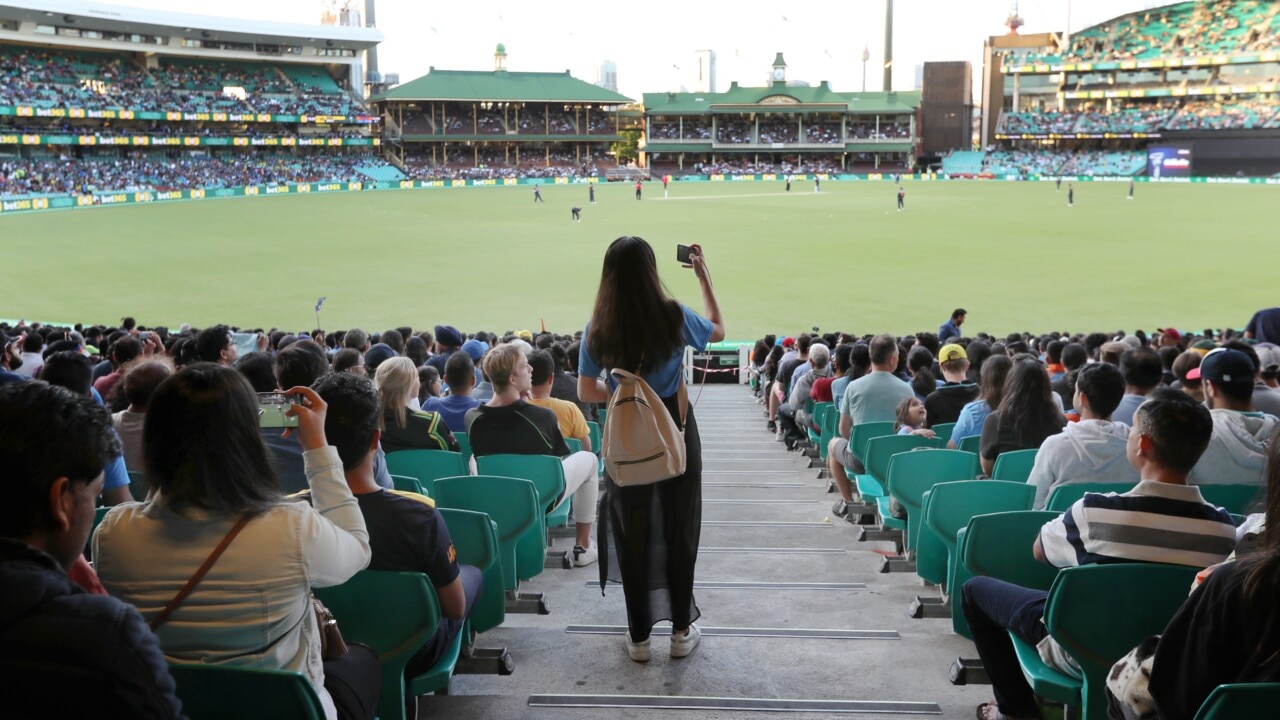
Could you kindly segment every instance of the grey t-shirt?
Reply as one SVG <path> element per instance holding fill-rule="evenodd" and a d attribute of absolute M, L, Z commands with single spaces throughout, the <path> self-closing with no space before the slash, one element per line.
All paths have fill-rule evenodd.
<path fill-rule="evenodd" d="M 843 414 L 849 416 L 853 425 L 868 422 L 892 421 L 896 419 L 896 408 L 903 399 L 914 397 L 914 392 L 909 385 L 889 372 L 881 371 L 874 371 L 849 383 L 844 392 Z"/>

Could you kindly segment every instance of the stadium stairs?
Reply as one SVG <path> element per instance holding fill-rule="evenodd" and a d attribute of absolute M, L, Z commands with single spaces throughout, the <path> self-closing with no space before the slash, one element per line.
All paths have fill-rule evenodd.
<path fill-rule="evenodd" d="M 883 717 L 903 712 L 952 718 L 971 717 L 975 706 L 989 698 L 990 687 L 950 685 L 947 672 L 954 657 L 974 655 L 972 643 L 951 632 L 949 619 L 910 619 L 902 609 L 923 589 L 914 573 L 878 573 L 882 555 L 894 551 L 891 542 L 856 542 L 857 527 L 829 515 L 833 499 L 805 456 L 787 451 L 766 429 L 762 409 L 744 385 L 711 385 L 689 388 L 701 434 L 703 455 L 703 522 L 695 592 L 705 637 L 690 658 L 669 659 L 669 626 L 655 627 L 649 664 L 632 663 L 624 648 L 625 611 L 621 587 L 611 585 L 602 597 L 597 567 L 546 570 L 521 588 L 546 594 L 550 615 L 508 614 L 503 625 L 479 636 L 484 647 L 507 646 L 515 660 L 513 676 L 458 675 L 446 695 L 422 697 L 418 717 L 649 720 L 746 717 L 756 720 L 796 718 L 769 703 L 804 700 L 808 717 L 840 717 L 861 706 L 855 717 Z M 624 699 L 637 703 L 674 703 L 680 707 L 604 707 Z M 571 538 L 556 538 L 556 549 L 568 550 Z M 844 705 L 869 702 L 910 703 L 914 705 Z M 719 712 L 711 708 L 754 709 L 758 712 Z"/>

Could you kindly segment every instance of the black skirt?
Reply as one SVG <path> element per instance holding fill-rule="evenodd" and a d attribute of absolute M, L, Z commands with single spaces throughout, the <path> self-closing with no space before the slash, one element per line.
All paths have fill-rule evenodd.
<path fill-rule="evenodd" d="M 686 471 L 681 476 L 649 485 L 622 488 L 614 484 L 607 474 L 597 530 L 597 542 L 600 548 L 600 576 L 602 595 L 608 582 L 621 582 L 627 608 L 629 632 L 634 643 L 649 637 L 652 626 L 661 620 L 670 620 L 675 629 L 685 629 L 701 615 L 692 594 L 701 527 L 701 443 L 691 405 L 685 423 Z M 677 399 L 673 396 L 662 399 L 668 411 L 679 423 Z"/>

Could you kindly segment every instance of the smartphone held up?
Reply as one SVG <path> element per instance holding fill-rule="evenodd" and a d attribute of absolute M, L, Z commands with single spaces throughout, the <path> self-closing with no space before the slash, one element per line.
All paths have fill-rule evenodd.
<path fill-rule="evenodd" d="M 298 428 L 298 416 L 286 414 L 286 412 L 292 405 L 301 404 L 302 396 L 291 396 L 281 392 L 273 392 L 271 393 L 258 393 L 259 423 L 261 428 Z"/>

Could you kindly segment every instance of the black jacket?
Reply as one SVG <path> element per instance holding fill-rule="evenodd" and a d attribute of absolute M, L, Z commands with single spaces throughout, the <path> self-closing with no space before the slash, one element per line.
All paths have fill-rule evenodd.
<path fill-rule="evenodd" d="M 135 608 L 109 596 L 90 594 L 74 583 L 51 556 L 18 540 L 0 537 L 0 676 L 13 692 L 5 694 L 2 713 L 7 718 L 109 717 L 114 718 L 183 718 L 172 679 L 158 641 Z"/>

